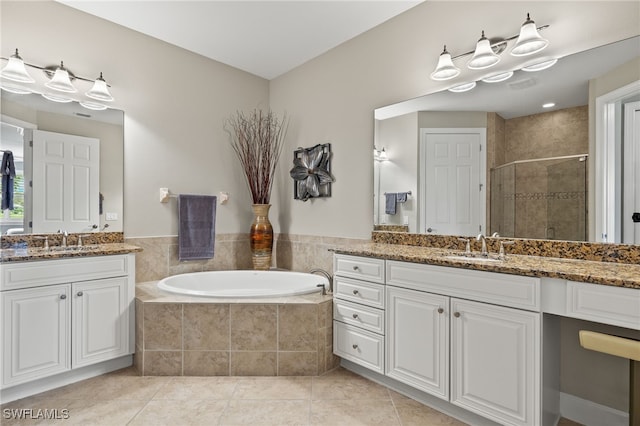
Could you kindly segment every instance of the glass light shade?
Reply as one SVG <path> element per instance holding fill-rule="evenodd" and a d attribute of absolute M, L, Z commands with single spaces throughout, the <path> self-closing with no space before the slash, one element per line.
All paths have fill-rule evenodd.
<path fill-rule="evenodd" d="M 64 67 L 62 63 L 61 63 L 60 67 L 57 67 L 54 74 L 52 79 L 48 82 L 44 85 L 54 90 L 60 91 L 68 93 L 74 93 L 78 90 L 72 85 L 68 71 Z"/>
<path fill-rule="evenodd" d="M 539 52 L 548 46 L 548 41 L 540 36 L 537 30 L 535 23 L 530 18 L 528 13 L 527 15 L 527 19 L 522 26 L 520 32 L 519 36 L 514 46 L 511 51 L 511 55 L 516 56 L 524 56 L 534 54 Z"/>
<path fill-rule="evenodd" d="M 484 35 L 484 30 L 482 36 L 478 41 L 475 51 L 472 57 L 467 64 L 468 68 L 476 70 L 488 68 L 496 64 L 500 61 L 500 56 L 494 53 L 492 49 L 489 41 Z"/>
<path fill-rule="evenodd" d="M 490 83 L 496 83 L 504 81 L 510 78 L 514 75 L 514 71 L 507 71 L 509 72 L 505 72 L 491 75 L 482 79 L 483 82 Z"/>
<path fill-rule="evenodd" d="M 85 93 L 87 97 L 97 100 L 106 102 L 110 102 L 114 100 L 108 89 L 108 87 L 105 81 L 102 76 L 101 72 L 100 75 L 95 81 L 93 87 L 89 91 Z"/>
<path fill-rule="evenodd" d="M 471 90 L 476 86 L 476 82 L 472 82 L 468 83 L 464 83 L 450 88 L 448 90 L 455 93 L 460 93 L 465 92 Z"/>
<path fill-rule="evenodd" d="M 62 96 L 50 93 L 42 93 L 42 96 L 46 99 L 50 101 L 61 103 L 68 103 L 73 101 L 73 99 L 65 96 Z"/>
<path fill-rule="evenodd" d="M 446 45 L 443 51 L 439 57 L 437 66 L 435 70 L 430 74 L 431 79 L 438 81 L 448 80 L 454 78 L 460 74 L 460 70 L 453 64 L 452 59 L 450 53 L 446 49 Z"/>
<path fill-rule="evenodd" d="M 0 72 L 0 76 L 3 78 L 18 82 L 25 83 L 34 83 L 35 81 L 28 73 L 26 69 L 25 65 L 22 59 L 19 55 L 16 48 L 16 53 L 10 57 L 7 64 Z"/>
<path fill-rule="evenodd" d="M 105 105 L 89 101 L 82 101 L 80 102 L 79 102 L 81 106 L 88 109 L 98 111 L 105 110 L 108 108 Z"/>
<path fill-rule="evenodd" d="M 0 82 L 0 88 L 3 90 L 16 94 L 28 94 L 33 93 L 33 91 L 25 87 L 15 84 L 10 83 L 3 81 L 4 82 Z"/>
<path fill-rule="evenodd" d="M 551 60 L 546 60 L 529 65 L 522 68 L 522 71 L 531 72 L 535 72 L 544 70 L 548 68 L 549 68 L 557 63 L 558 59 L 549 59 Z"/>

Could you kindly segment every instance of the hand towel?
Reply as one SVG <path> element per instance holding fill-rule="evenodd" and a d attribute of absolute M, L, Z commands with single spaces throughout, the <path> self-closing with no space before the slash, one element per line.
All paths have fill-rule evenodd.
<path fill-rule="evenodd" d="M 397 193 L 385 193 L 385 213 L 391 215 L 395 215 L 396 211 Z"/>
<path fill-rule="evenodd" d="M 216 208 L 217 200 L 217 196 L 193 195 L 182 194 L 178 196 L 179 226 L 178 243 L 178 256 L 180 261 L 213 258 L 214 254 Z"/>
<path fill-rule="evenodd" d="M 15 168 L 12 151 L 5 151 L 3 155 L 0 167 L 0 172 L 2 176 L 2 202 L 0 208 L 2 210 L 7 210 L 5 209 L 14 210 L 14 186 Z"/>
<path fill-rule="evenodd" d="M 397 202 L 400 203 L 405 203 L 407 200 L 409 192 L 400 192 L 398 193 L 397 194 Z"/>

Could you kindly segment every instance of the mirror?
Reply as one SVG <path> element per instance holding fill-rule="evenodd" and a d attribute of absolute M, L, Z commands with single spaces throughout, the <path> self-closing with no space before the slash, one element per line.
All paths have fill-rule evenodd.
<path fill-rule="evenodd" d="M 46 100 L 38 94 L 19 95 L 2 90 L 1 109 L 0 151 L 12 151 L 16 172 L 13 197 L 14 210 L 4 209 L 0 218 L 0 231 L 2 235 L 27 233 L 50 233 L 62 228 L 71 232 L 123 232 L 124 111 L 110 109 L 98 111 L 86 109 L 76 102 L 57 103 Z M 48 135 L 63 136 L 72 140 L 98 140 L 96 147 L 99 161 L 94 165 L 90 181 L 95 183 L 95 188 L 90 191 L 75 179 L 75 185 L 71 185 L 71 180 L 62 177 L 62 173 L 48 172 L 41 176 L 34 172 L 33 161 L 39 161 L 40 155 L 30 142 L 43 134 Z M 71 221 L 66 215 L 49 220 L 45 212 L 44 221 L 40 220 L 41 212 L 45 211 L 47 196 L 35 189 L 36 182 L 41 179 L 50 187 L 53 175 L 63 183 L 55 190 L 59 194 L 78 193 L 92 201 L 84 200 L 84 205 L 92 205 L 90 210 L 78 212 L 78 201 L 73 205 L 76 210 Z M 55 203 L 54 210 L 70 210 L 61 206 L 65 202 Z M 76 218 L 86 216 L 86 222 L 81 225 Z"/>
<path fill-rule="evenodd" d="M 479 82 L 470 92 L 454 93 L 447 90 L 375 109 L 374 170 L 374 229 L 404 230 L 413 233 L 476 235 L 479 231 L 488 235 L 494 232 L 506 237 L 576 240 L 586 240 L 588 222 L 589 180 L 596 176 L 587 169 L 593 167 L 594 153 L 589 146 L 589 82 L 640 56 L 640 36 L 560 58 L 553 67 L 537 72 L 516 71 L 511 79 L 498 83 Z M 481 152 L 473 166 L 448 165 L 449 169 L 437 162 L 450 156 L 453 145 L 458 153 Z M 396 202 L 396 214 L 389 214 L 390 195 L 410 193 L 405 202 Z M 545 110 L 542 104 L 554 101 L 556 105 Z M 465 185 L 454 188 L 450 185 L 461 180 Z M 626 100 L 640 100 L 640 92 Z M 468 226 L 461 229 L 454 217 Z M 388 160 L 381 161 L 382 150 Z M 445 201 L 453 193 L 454 201 Z M 452 228 L 444 225 L 454 223 Z"/>

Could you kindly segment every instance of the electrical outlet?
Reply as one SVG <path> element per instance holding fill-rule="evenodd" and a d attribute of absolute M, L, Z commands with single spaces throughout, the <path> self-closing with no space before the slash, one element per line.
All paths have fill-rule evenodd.
<path fill-rule="evenodd" d="M 105 219 L 108 221 L 114 221 L 118 220 L 118 213 L 112 212 L 107 212 L 105 216 Z"/>

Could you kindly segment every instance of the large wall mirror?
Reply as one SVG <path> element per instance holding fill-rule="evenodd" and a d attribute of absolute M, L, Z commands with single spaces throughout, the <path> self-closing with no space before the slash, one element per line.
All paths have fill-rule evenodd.
<path fill-rule="evenodd" d="M 564 240 L 629 242 L 597 237 L 591 229 L 596 213 L 589 211 L 590 200 L 596 199 L 595 189 L 607 185 L 596 181 L 602 175 L 595 142 L 595 92 L 606 84 L 616 89 L 615 81 L 621 69 L 634 80 L 640 80 L 640 36 L 560 58 L 554 66 L 538 72 L 516 71 L 510 79 L 497 83 L 478 82 L 473 90 L 462 93 L 444 91 L 375 109 L 374 172 L 374 224 L 377 229 L 403 230 L 408 232 L 456 235 L 499 234 L 506 237 Z M 640 147 L 624 146 L 640 139 L 623 133 L 631 118 L 625 116 L 625 110 L 640 110 L 640 90 L 627 91 L 610 109 L 617 112 L 618 130 L 613 130 L 616 158 L 606 174 L 611 175 L 616 194 L 626 194 L 635 184 L 636 204 L 640 210 L 640 179 L 636 176 L 625 180 L 624 168 L 637 168 L 640 163 L 640 154 L 633 159 L 629 152 L 640 152 Z M 640 227 L 640 223 L 634 225 L 629 214 L 620 227 Z M 629 131 L 640 132 L 640 123 Z"/>
<path fill-rule="evenodd" d="M 1 106 L 0 154 L 12 153 L 16 174 L 13 186 L 13 209 L 2 209 L 0 220 L 0 231 L 2 235 L 38 233 L 52 233 L 61 230 L 69 232 L 123 232 L 123 193 L 124 115 L 123 111 L 112 109 L 97 111 L 86 109 L 76 102 L 57 103 L 46 100 L 38 94 L 19 95 L 2 90 Z"/>

